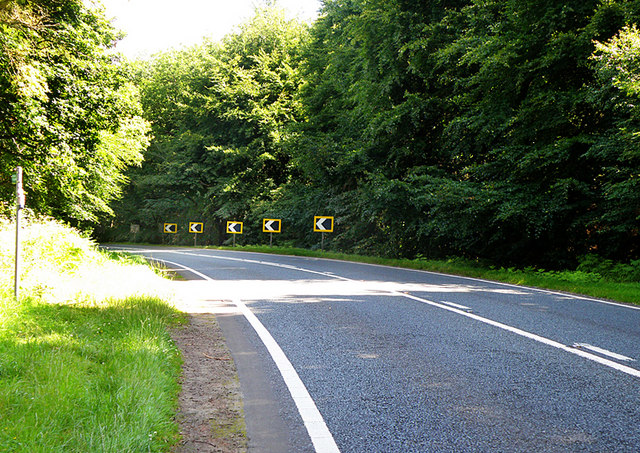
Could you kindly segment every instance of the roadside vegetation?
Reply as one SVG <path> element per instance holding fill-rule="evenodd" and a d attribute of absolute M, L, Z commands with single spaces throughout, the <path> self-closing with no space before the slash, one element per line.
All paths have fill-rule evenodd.
<path fill-rule="evenodd" d="M 55 452 L 70 451 L 80 452 L 167 451 L 177 442 L 179 433 L 175 420 L 181 360 L 179 352 L 170 340 L 167 327 L 183 322 L 183 316 L 166 302 L 161 277 L 137 259 L 99 251 L 92 242 L 77 232 L 52 220 L 29 221 L 24 230 L 21 296 L 17 302 L 13 294 L 14 226 L 3 219 L 0 223 L 0 443 L 3 451 Z"/>
<path fill-rule="evenodd" d="M 159 451 L 176 442 L 175 409 L 180 361 L 165 328 L 183 319 L 158 292 L 160 276 L 131 258 L 100 252 L 90 240 L 52 220 L 30 222 L 25 230 L 21 300 L 13 300 L 13 233 L 5 218 L 12 211 L 16 188 L 10 177 L 17 165 L 23 167 L 27 206 L 38 215 L 50 216 L 92 233 L 97 240 L 189 244 L 194 240 L 185 224 L 203 222 L 199 245 L 229 245 L 225 224 L 230 220 L 258 226 L 263 218 L 282 219 L 282 243 L 300 248 L 243 247 L 238 249 L 321 256 L 443 272 L 572 292 L 631 303 L 640 303 L 640 75 L 639 3 L 619 0 L 600 1 L 466 0 L 427 2 L 384 0 L 323 0 L 320 18 L 311 25 L 289 20 L 273 1 L 257 9 L 254 17 L 222 40 L 158 54 L 146 61 L 126 61 L 114 48 L 121 35 L 96 3 L 79 0 L 0 0 L 0 443 L 2 451 Z M 336 217 L 328 253 L 310 251 L 319 241 L 310 221 L 316 214 Z M 265 236 L 258 228 L 246 228 L 241 243 L 262 244 Z M 164 234 L 163 223 L 180 224 L 177 234 Z"/>

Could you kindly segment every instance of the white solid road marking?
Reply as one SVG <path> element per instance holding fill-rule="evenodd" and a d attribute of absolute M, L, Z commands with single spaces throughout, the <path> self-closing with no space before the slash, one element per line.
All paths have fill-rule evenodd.
<path fill-rule="evenodd" d="M 575 348 L 581 348 L 588 349 L 599 354 L 608 356 L 616 360 L 623 361 L 633 362 L 635 359 L 601 348 L 585 343 L 576 343 L 572 346 Z"/>
<path fill-rule="evenodd" d="M 254 329 L 269 352 L 279 370 L 297 408 L 317 453 L 341 453 L 334 439 L 316 405 L 293 366 L 273 337 L 259 320 L 241 300 L 233 300 L 237 307 Z M 196 275 L 207 281 L 214 281 L 211 278 L 193 269 L 175 262 L 153 258 L 156 260 L 175 265 Z M 194 255 L 189 253 L 183 253 L 189 255 Z"/>
<path fill-rule="evenodd" d="M 264 326 L 242 301 L 236 299 L 235 304 L 252 326 L 266 347 L 283 377 L 285 382 L 296 405 L 317 453 L 340 453 L 337 445 L 314 401 L 291 363 L 275 340 Z"/>
<path fill-rule="evenodd" d="M 441 301 L 441 303 L 445 304 L 452 307 L 462 310 L 464 310 L 468 311 L 472 310 L 471 308 L 466 306 L 450 302 L 445 301 Z"/>
<path fill-rule="evenodd" d="M 401 293 L 397 293 L 398 295 L 436 307 L 441 308 L 501 329 L 511 332 L 524 337 L 582 357 L 593 361 L 617 370 L 636 377 L 640 377 L 640 370 L 623 365 L 579 349 L 571 347 L 547 338 L 495 321 L 470 313 L 432 301 L 408 294 Z"/>
<path fill-rule="evenodd" d="M 211 281 L 213 280 L 209 277 L 193 269 L 178 263 L 162 259 L 156 258 L 151 258 L 152 260 L 170 264 L 174 265 L 182 269 L 192 273 L 195 275 L 200 277 L 207 281 Z M 145 252 L 145 250 L 140 250 L 139 253 Z"/>

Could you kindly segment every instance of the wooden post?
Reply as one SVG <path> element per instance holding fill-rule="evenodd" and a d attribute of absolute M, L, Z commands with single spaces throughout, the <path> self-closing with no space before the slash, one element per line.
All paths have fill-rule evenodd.
<path fill-rule="evenodd" d="M 15 176 L 16 182 L 16 225 L 15 248 L 15 262 L 14 285 L 14 296 L 17 301 L 19 298 L 20 268 L 20 240 L 21 218 L 21 211 L 25 206 L 25 197 L 23 187 L 23 176 L 22 167 L 16 167 L 16 172 Z"/>

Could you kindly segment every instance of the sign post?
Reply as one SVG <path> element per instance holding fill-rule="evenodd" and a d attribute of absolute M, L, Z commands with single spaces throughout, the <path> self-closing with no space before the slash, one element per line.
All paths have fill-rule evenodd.
<path fill-rule="evenodd" d="M 164 223 L 163 230 L 164 233 L 175 234 L 177 234 L 177 224 L 175 223 Z"/>
<path fill-rule="evenodd" d="M 16 187 L 16 229 L 15 252 L 15 262 L 14 285 L 14 296 L 17 301 L 19 298 L 20 256 L 20 239 L 21 217 L 21 211 L 25 206 L 25 194 L 23 188 L 23 173 L 21 166 L 16 167 L 16 172 L 13 177 Z"/>
<path fill-rule="evenodd" d="M 136 242 L 137 234 L 139 233 L 140 229 L 140 225 L 138 224 L 131 224 L 130 227 L 130 233 L 134 234 L 133 235 L 133 242 Z"/>
<path fill-rule="evenodd" d="M 190 222 L 189 227 L 189 232 L 194 233 L 194 248 L 197 244 L 197 235 L 203 233 L 203 223 L 201 222 Z"/>
<path fill-rule="evenodd" d="M 281 219 L 263 219 L 263 232 L 268 232 L 270 235 L 270 246 L 272 246 L 273 233 L 281 233 Z"/>
<path fill-rule="evenodd" d="M 235 247 L 236 239 L 236 235 L 238 234 L 242 234 L 243 232 L 243 222 L 229 221 L 227 221 L 227 225 L 226 232 L 233 235 L 233 247 Z"/>
<path fill-rule="evenodd" d="M 314 232 L 322 232 L 321 246 L 321 250 L 324 251 L 324 234 L 329 232 L 333 232 L 334 221 L 334 217 L 330 216 L 314 216 Z"/>

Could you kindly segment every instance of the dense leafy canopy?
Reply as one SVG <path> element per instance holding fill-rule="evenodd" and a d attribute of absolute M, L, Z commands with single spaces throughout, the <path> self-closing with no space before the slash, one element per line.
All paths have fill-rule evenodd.
<path fill-rule="evenodd" d="M 81 0 L 0 0 L 0 202 L 9 203 L 13 194 L 10 176 L 17 165 L 24 167 L 28 204 L 34 210 L 76 222 L 96 220 L 98 215 L 111 212 L 108 202 L 117 196 L 124 180 L 123 171 L 127 165 L 139 164 L 147 144 L 146 133 L 149 125 L 142 119 L 137 90 L 114 54 L 109 51 L 119 37 L 100 12 L 87 9 Z"/>
<path fill-rule="evenodd" d="M 320 18 L 309 28 L 289 19 L 274 5 L 258 9 L 254 18 L 222 41 L 164 53 L 132 67 L 112 64 L 114 57 L 101 51 L 117 38 L 106 24 L 74 2 L 42 2 L 50 8 L 35 8 L 28 2 L 0 0 L 4 16 L 2 40 L 2 142 L 5 167 L 29 158 L 55 169 L 34 182 L 55 211 L 91 218 L 91 194 L 106 201 L 122 177 L 97 178 L 111 170 L 96 167 L 100 162 L 117 172 L 136 160 L 145 146 L 145 124 L 136 108 L 137 89 L 153 134 L 143 167 L 131 169 L 125 198 L 113 206 L 117 214 L 112 227 L 98 229 L 103 238 L 130 239 L 130 224 L 140 224 L 140 240 L 184 242 L 189 221 L 206 222 L 202 241 L 219 244 L 230 237 L 223 232 L 226 220 L 246 221 L 243 242 L 262 242 L 261 218 L 282 218 L 284 230 L 277 240 L 311 247 L 320 241 L 312 226 L 313 215 L 335 215 L 337 225 L 329 246 L 346 250 L 397 256 L 468 256 L 505 264 L 568 267 L 590 252 L 618 260 L 640 259 L 640 126 L 637 106 L 640 89 L 640 2 L 636 0 L 439 0 L 428 2 L 401 0 L 325 0 Z M 63 27 L 38 29 L 37 16 L 58 18 Z M 50 51 L 36 45 L 35 37 L 52 40 L 64 35 Z M 180 235 L 162 234 L 164 222 L 180 224 Z M 127 80 L 127 70 L 135 74 L 135 87 Z"/>
<path fill-rule="evenodd" d="M 638 19 L 638 2 L 568 1 L 446 1 L 415 4 L 398 0 L 326 1 L 324 13 L 312 30 L 305 76 L 309 83 L 302 93 L 310 120 L 303 127 L 300 162 L 320 164 L 305 172 L 313 186 L 332 187 L 332 199 L 345 200 L 334 207 L 343 217 L 344 245 L 409 256 L 459 254 L 505 262 L 561 266 L 590 251 L 625 259 L 638 254 L 638 192 L 634 181 L 638 172 L 634 92 L 624 89 L 624 82 L 633 80 L 634 71 L 631 60 L 616 80 L 605 73 L 621 66 L 611 59 L 618 54 L 604 43 L 594 65 L 595 41 L 606 42 L 624 27 Z"/>
<path fill-rule="evenodd" d="M 301 119 L 301 103 L 296 97 L 301 81 L 298 69 L 302 45 L 307 33 L 306 28 L 296 21 L 287 20 L 280 9 L 272 7 L 258 10 L 255 17 L 238 31 L 219 43 L 206 42 L 193 48 L 161 54 L 140 66 L 140 80 L 144 109 L 153 126 L 154 140 L 149 149 L 144 166 L 131 174 L 132 184 L 128 195 L 118 206 L 122 231 L 128 233 L 130 223 L 141 225 L 144 238 L 159 241 L 165 221 L 187 225 L 190 221 L 205 221 L 209 240 L 217 240 L 224 231 L 225 219 L 242 220 L 264 203 L 272 200 L 274 192 L 287 183 L 291 175 L 290 158 L 284 147 L 290 133 L 288 125 Z"/>

